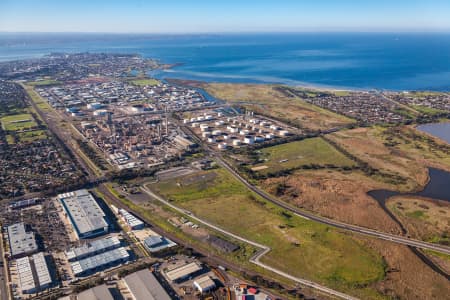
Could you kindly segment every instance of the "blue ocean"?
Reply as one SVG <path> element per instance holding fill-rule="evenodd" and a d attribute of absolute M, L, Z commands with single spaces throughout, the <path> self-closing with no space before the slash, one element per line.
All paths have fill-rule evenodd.
<path fill-rule="evenodd" d="M 103 52 L 138 53 L 146 57 L 152 57 L 166 63 L 181 63 L 177 67 L 153 75 L 164 78 L 175 78 L 225 82 L 281 83 L 296 85 L 357 89 L 417 90 L 433 90 L 446 91 L 450 90 L 450 33 L 298 33 L 177 35 L 111 34 L 23 34 L 1 33 L 0 38 L 0 61 L 38 57 L 53 52 Z"/>

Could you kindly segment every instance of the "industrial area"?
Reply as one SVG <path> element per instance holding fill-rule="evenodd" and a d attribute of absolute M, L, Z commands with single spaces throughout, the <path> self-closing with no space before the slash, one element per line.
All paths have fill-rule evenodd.
<path fill-rule="evenodd" d="M 349 295 L 364 295 L 371 286 L 360 282 L 378 282 L 387 272 L 374 250 L 360 246 L 354 237 L 363 234 L 371 238 L 443 253 L 449 252 L 446 247 L 389 233 L 368 230 L 307 211 L 299 203 L 287 203 L 280 199 L 289 191 L 294 199 L 303 197 L 302 191 L 297 192 L 289 179 L 298 173 L 322 172 L 322 177 L 337 173 L 350 177 L 350 173 L 386 177 L 382 170 L 374 168 L 328 137 L 334 133 L 347 132 L 360 125 L 408 123 L 414 115 L 405 113 L 405 105 L 417 105 L 419 97 L 424 97 L 430 109 L 448 109 L 446 96 L 440 96 L 359 92 L 306 91 L 285 86 L 270 87 L 300 101 L 312 116 L 319 113 L 334 118 L 337 112 L 353 122 L 332 128 L 312 130 L 285 115 L 265 113 L 264 107 L 246 106 L 245 101 L 225 102 L 215 98 L 197 86 L 154 78 L 147 72 L 169 66 L 136 55 L 86 54 L 52 54 L 37 60 L 0 64 L 1 77 L 0 88 L 0 170 L 1 271 L 0 299 L 124 300 L 169 299 L 238 299 L 242 300 L 355 298 Z M 351 273 L 356 268 L 348 255 L 354 250 L 367 260 L 358 263 L 372 267 L 373 273 L 357 273 L 367 281 L 353 281 L 353 276 L 330 277 L 330 270 L 316 271 L 323 265 L 311 261 L 316 253 L 329 253 L 337 267 Z M 308 188 L 320 187 L 317 178 Z M 341 288 L 339 280 L 344 280 L 347 285 Z"/>
<path fill-rule="evenodd" d="M 139 300 L 156 299 L 198 299 L 208 295 L 214 295 L 219 291 L 226 293 L 228 285 L 224 281 L 224 267 L 215 270 L 193 257 L 177 254 L 178 245 L 167 237 L 157 234 L 145 222 L 126 210 L 112 205 L 108 205 L 94 194 L 85 189 L 61 194 L 51 198 L 36 198 L 16 201 L 2 207 L 1 217 L 3 221 L 4 262 L 8 269 L 12 299 L 38 299 L 64 294 L 58 299 L 135 299 Z M 99 274 L 103 276 L 108 274 L 102 284 L 76 293 L 72 295 L 71 291 L 78 291 L 83 283 L 98 279 Z M 247 291 L 251 294 L 258 294 L 259 299 L 268 299 L 268 295 L 259 292 L 254 288 Z M 143 266 L 138 262 L 143 260 L 147 261 Z"/>

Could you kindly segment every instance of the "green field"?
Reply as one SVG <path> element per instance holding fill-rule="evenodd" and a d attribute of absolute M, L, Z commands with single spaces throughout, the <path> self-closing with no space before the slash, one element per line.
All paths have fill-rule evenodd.
<path fill-rule="evenodd" d="M 29 142 L 42 139 L 46 139 L 47 137 L 46 132 L 43 130 L 35 130 L 33 131 L 32 131 L 20 133 L 18 135 L 21 142 Z"/>
<path fill-rule="evenodd" d="M 130 80 L 130 83 L 140 86 L 154 86 L 159 84 L 160 82 L 158 80 L 149 78 L 151 79 L 142 79 Z"/>
<path fill-rule="evenodd" d="M 266 173 L 278 172 L 282 170 L 296 169 L 305 166 L 315 165 L 324 166 L 331 165 L 339 167 L 347 167 L 354 166 L 356 163 L 340 152 L 327 142 L 321 138 L 317 137 L 270 147 L 260 150 L 258 158 L 266 161 L 253 166 L 259 168 L 259 172 Z"/>
<path fill-rule="evenodd" d="M 37 86 L 54 85 L 61 84 L 61 82 L 56 80 L 48 79 L 44 80 L 30 82 L 27 82 L 28 85 L 33 86 Z"/>
<path fill-rule="evenodd" d="M 442 114 L 447 112 L 445 111 L 428 107 L 420 105 L 411 105 L 412 108 L 420 113 L 426 114 L 429 115 L 437 115 Z"/>
<path fill-rule="evenodd" d="M 203 171 L 172 180 L 155 184 L 148 184 L 149 188 L 154 190 L 179 206 L 191 211 L 196 215 L 206 219 L 236 234 L 271 247 L 272 251 L 263 257 L 262 261 L 297 276 L 311 279 L 340 290 L 349 291 L 364 298 L 378 298 L 378 294 L 372 289 L 363 286 L 381 280 L 384 276 L 384 263 L 383 259 L 363 246 L 361 242 L 346 234 L 342 234 L 331 228 L 293 215 L 253 194 L 243 185 L 222 169 Z"/>
<path fill-rule="evenodd" d="M 1 122 L 4 129 L 5 130 L 14 131 L 18 131 L 31 128 L 37 126 L 37 124 L 34 120 L 33 116 L 30 114 L 23 113 L 25 114 L 20 114 L 5 116 L 0 119 L 0 123 Z M 20 121 L 25 121 L 23 122 L 18 122 Z"/>

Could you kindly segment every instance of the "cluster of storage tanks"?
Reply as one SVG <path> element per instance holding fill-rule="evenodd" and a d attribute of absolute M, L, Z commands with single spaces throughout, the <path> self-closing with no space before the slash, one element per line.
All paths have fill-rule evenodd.
<path fill-rule="evenodd" d="M 279 137 L 285 137 L 291 134 L 289 131 L 269 121 L 247 116 L 229 117 L 224 117 L 221 113 L 217 113 L 217 115 L 207 114 L 206 113 L 200 116 L 188 119 L 184 119 L 184 124 L 189 124 L 193 128 L 199 128 L 200 130 L 201 137 L 209 143 L 217 143 L 219 149 L 226 149 L 230 147 L 237 147 L 243 144 L 250 145 L 255 143 L 259 143 Z"/>

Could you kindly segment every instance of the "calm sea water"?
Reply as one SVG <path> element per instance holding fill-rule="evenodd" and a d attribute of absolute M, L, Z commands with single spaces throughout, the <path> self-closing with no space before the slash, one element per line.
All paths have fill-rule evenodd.
<path fill-rule="evenodd" d="M 432 33 L 420 34 L 404 33 L 398 34 L 364 33 L 303 33 L 299 34 L 187 35 L 129 35 L 67 34 L 0 34 L 0 61 L 37 57 L 54 51 L 77 52 L 83 51 L 98 52 L 117 52 L 136 53 L 155 58 L 167 63 L 183 63 L 171 70 L 154 75 L 165 77 L 230 82 L 260 82 L 283 83 L 294 85 L 313 85 L 360 89 L 374 88 L 396 90 L 450 90 L 450 33 Z"/>

